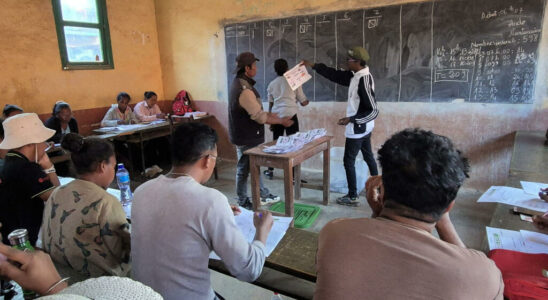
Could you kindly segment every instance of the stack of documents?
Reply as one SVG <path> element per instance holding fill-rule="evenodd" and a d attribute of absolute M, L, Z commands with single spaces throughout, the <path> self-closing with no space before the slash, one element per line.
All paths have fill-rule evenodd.
<path fill-rule="evenodd" d="M 509 250 L 535 254 L 541 253 L 548 254 L 548 235 L 540 233 L 525 230 L 517 231 L 496 228 L 486 227 L 489 247 L 490 250 L 501 249 Z"/>
<path fill-rule="evenodd" d="M 268 236 L 266 244 L 265 250 L 266 258 L 270 255 L 284 236 L 290 224 L 293 219 L 292 217 L 283 217 L 273 216 L 274 222 L 271 230 Z M 240 207 L 241 213 L 237 216 L 235 216 L 235 220 L 240 230 L 248 242 L 251 243 L 253 242 L 255 235 L 255 227 L 253 223 L 253 211 Z M 219 256 L 214 252 L 210 252 L 210 258 L 220 260 Z"/>
<path fill-rule="evenodd" d="M 272 146 L 266 147 L 262 150 L 266 153 L 271 153 L 278 154 L 291 152 L 296 151 L 302 148 L 306 144 L 316 139 L 326 135 L 327 131 L 323 128 L 319 128 L 317 129 L 313 129 L 306 132 L 299 132 L 287 137 L 283 136 L 278 138 L 277 143 Z"/>
<path fill-rule="evenodd" d="M 522 207 L 528 209 L 541 212 L 543 213 L 548 212 L 548 202 L 543 201 L 538 195 L 541 188 L 547 188 L 548 184 L 531 182 L 521 181 L 522 189 L 503 186 L 492 186 L 479 198 L 478 202 L 493 202 L 502 203 L 514 206 Z"/>

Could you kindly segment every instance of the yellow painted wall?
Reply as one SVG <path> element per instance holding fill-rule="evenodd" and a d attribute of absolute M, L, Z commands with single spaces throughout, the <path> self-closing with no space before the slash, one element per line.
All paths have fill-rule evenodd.
<path fill-rule="evenodd" d="M 343 10 L 350 10 L 368 7 L 375 7 L 419 1 L 395 0 L 300 0 L 221 0 L 155 0 L 165 98 L 173 98 L 177 91 L 182 88 L 189 90 L 197 100 L 218 100 L 216 113 L 225 120 L 227 108 L 226 61 L 223 29 L 226 24 L 239 22 Z M 543 31 L 537 65 L 537 76 L 534 103 L 517 105 L 472 103 L 379 103 L 380 113 L 373 132 L 373 151 L 377 151 L 384 141 L 394 133 L 407 127 L 421 127 L 450 137 L 455 143 L 471 159 L 472 171 L 469 186 L 485 189 L 491 185 L 504 184 L 507 177 L 513 142 L 514 133 L 519 130 L 545 130 L 548 126 L 548 18 L 544 18 Z M 336 120 L 345 114 L 345 102 L 317 102 L 300 110 L 299 119 L 301 130 L 323 127 L 336 138 L 332 146 L 344 147 L 344 127 L 336 125 Z M 321 161 L 312 159 L 304 165 L 320 169 Z M 271 138 L 270 133 L 266 133 L 267 139 Z"/>
<path fill-rule="evenodd" d="M 106 0 L 109 21 L 114 63 L 115 68 L 111 70 L 80 70 L 66 71 L 62 70 L 51 0 L 3 0 L 0 10 L 0 94 L 2 98 L 0 104 L 11 103 L 22 106 L 25 110 L 40 113 L 48 113 L 57 99 L 63 99 L 71 104 L 74 109 L 81 109 L 107 106 L 114 102 L 118 92 L 123 91 L 129 92 L 135 102 L 142 99 L 144 90 L 156 91 L 160 99 L 164 98 L 159 53 L 154 0 Z"/>

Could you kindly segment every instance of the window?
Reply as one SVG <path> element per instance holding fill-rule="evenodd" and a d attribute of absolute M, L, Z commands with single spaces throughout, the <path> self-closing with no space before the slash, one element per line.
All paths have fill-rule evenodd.
<path fill-rule="evenodd" d="M 108 21 L 105 0 L 52 0 L 53 11 L 55 19 L 62 66 L 64 70 L 84 69 L 114 69 L 111 46 Z"/>

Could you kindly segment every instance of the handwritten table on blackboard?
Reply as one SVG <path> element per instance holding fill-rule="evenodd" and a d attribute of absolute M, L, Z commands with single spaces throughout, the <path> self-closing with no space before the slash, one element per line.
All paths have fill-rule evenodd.
<path fill-rule="evenodd" d="M 285 58 L 291 66 L 304 59 L 322 62 L 332 67 L 344 68 L 346 64 L 346 50 L 355 45 L 366 47 L 371 57 L 369 66 L 375 79 L 376 101 L 407 102 L 447 102 L 458 101 L 488 103 L 532 103 L 545 0 L 454 0 L 413 3 L 373 8 L 250 22 L 226 25 L 225 32 L 227 70 L 234 70 L 236 54 L 249 50 L 259 58 L 256 88 L 265 100 L 267 84 L 276 77 L 273 66 L 276 59 Z M 347 101 L 347 88 L 339 86 L 312 72 L 313 78 L 302 87 L 310 101 Z M 229 85 L 233 79 L 234 74 L 228 71 L 227 80 Z"/>

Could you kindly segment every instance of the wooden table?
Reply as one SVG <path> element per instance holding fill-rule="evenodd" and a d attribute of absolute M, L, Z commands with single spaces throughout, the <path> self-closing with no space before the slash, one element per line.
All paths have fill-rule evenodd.
<path fill-rule="evenodd" d="M 298 299 L 312 299 L 315 287 L 316 275 L 315 266 L 316 254 L 318 246 L 318 233 L 308 231 L 294 228 L 289 228 L 285 236 L 267 259 L 261 275 L 253 284 Z M 209 260 L 209 268 L 224 274 L 231 275 L 222 262 L 218 260 Z"/>
<path fill-rule="evenodd" d="M 192 118 L 181 118 L 179 117 L 168 120 L 161 123 L 150 124 L 146 126 L 134 129 L 107 132 L 105 133 L 103 129 L 97 129 L 93 131 L 101 134 L 96 136 L 105 139 L 115 139 L 123 142 L 135 144 L 140 144 L 141 164 L 143 170 L 146 170 L 144 148 L 144 142 L 150 140 L 171 135 L 174 129 L 175 128 L 180 125 L 197 120 L 206 119 L 213 116 L 209 114 L 196 119 Z M 129 151 L 130 158 L 128 159 L 132 160 L 131 151 Z M 217 178 L 217 173 L 215 168 L 215 178 Z"/>
<path fill-rule="evenodd" d="M 260 166 L 284 169 L 285 210 L 285 216 L 294 216 L 294 203 L 293 192 L 295 193 L 295 198 L 300 200 L 301 194 L 301 187 L 323 190 L 323 204 L 328 205 L 329 196 L 330 174 L 330 146 L 333 136 L 323 136 L 307 144 L 302 148 L 297 151 L 281 154 L 274 154 L 266 153 L 262 150 L 268 146 L 274 145 L 276 141 L 265 143 L 244 152 L 244 154 L 249 155 L 253 204 L 253 210 L 257 210 L 261 206 L 259 181 L 260 171 Z M 301 184 L 301 163 L 307 159 L 321 152 L 323 151 L 323 185 Z M 293 191 L 293 181 L 297 183 Z M 293 166 L 295 170 L 293 175 Z"/>
<path fill-rule="evenodd" d="M 514 147 L 510 164 L 509 175 L 506 182 L 506 186 L 521 188 L 520 181 L 528 181 L 548 183 L 548 146 L 544 146 L 545 136 L 545 132 L 517 131 L 515 138 Z M 491 227 L 513 230 L 526 230 L 539 232 L 532 223 L 521 220 L 519 216 L 510 212 L 514 206 L 498 203 L 489 225 Z M 489 252 L 489 246 L 485 237 L 482 246 L 482 251 Z M 540 214 L 538 212 L 521 208 L 519 209 L 531 215 Z"/>

